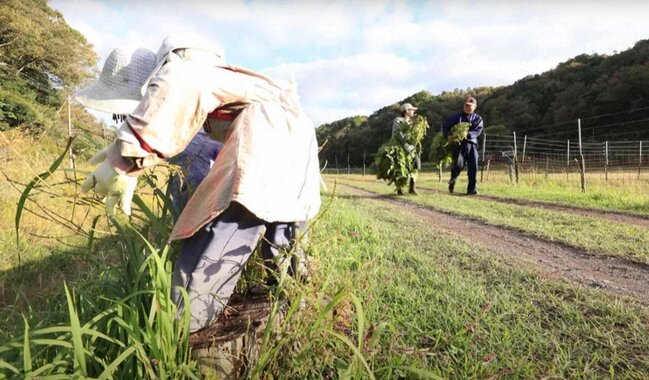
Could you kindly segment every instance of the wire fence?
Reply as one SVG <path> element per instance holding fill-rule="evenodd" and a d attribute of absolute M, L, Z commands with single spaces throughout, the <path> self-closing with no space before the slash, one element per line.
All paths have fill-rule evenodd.
<path fill-rule="evenodd" d="M 508 136 L 483 134 L 480 139 L 479 150 L 480 156 L 478 174 L 478 181 L 483 183 L 496 182 L 530 182 L 537 183 L 545 180 L 573 185 L 578 189 L 583 185 L 592 184 L 607 184 L 612 186 L 634 184 L 649 184 L 649 140 L 640 140 L 636 141 L 620 140 L 580 143 L 574 140 L 556 140 L 523 136 L 519 138 L 514 134 Z M 324 173 L 339 174 L 363 174 L 372 175 L 369 166 L 358 168 L 349 166 L 349 161 L 344 159 L 335 161 L 331 166 L 322 169 Z M 442 168 L 441 174 L 439 168 L 424 164 L 422 172 L 430 172 L 441 176 L 441 180 L 448 181 L 449 167 Z"/>
<path fill-rule="evenodd" d="M 577 140 L 555 140 L 539 138 L 518 137 L 514 134 L 510 136 L 484 135 L 481 142 L 481 161 L 479 179 L 483 182 L 504 180 L 514 182 L 526 180 L 538 181 L 545 179 L 562 182 L 574 183 L 582 187 L 586 183 L 607 183 L 611 184 L 639 182 L 649 183 L 649 141 L 634 141 L 620 140 L 581 143 Z"/>

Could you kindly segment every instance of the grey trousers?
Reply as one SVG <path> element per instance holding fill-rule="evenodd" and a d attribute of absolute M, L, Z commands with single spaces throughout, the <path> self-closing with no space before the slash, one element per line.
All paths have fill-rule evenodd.
<path fill-rule="evenodd" d="M 190 331 L 196 331 L 213 323 L 226 305 L 246 264 L 263 235 L 261 251 L 269 269 L 275 269 L 276 262 L 288 259 L 283 253 L 291 249 L 293 222 L 268 223 L 258 218 L 243 206 L 233 202 L 226 210 L 191 237 L 185 240 L 174 266 L 172 298 L 178 307 L 178 315 L 182 315 L 186 306 L 178 287 L 184 288 L 189 295 Z"/>

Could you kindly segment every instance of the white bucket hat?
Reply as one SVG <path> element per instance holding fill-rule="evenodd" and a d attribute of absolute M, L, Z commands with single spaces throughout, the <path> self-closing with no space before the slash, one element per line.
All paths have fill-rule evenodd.
<path fill-rule="evenodd" d="M 149 82 L 158 71 L 167 61 L 170 54 L 179 49 L 193 49 L 208 53 L 213 60 L 215 64 L 225 65 L 225 55 L 223 49 L 218 46 L 213 44 L 198 36 L 168 36 L 163 41 L 157 53 L 157 64 L 141 87 L 141 94 L 144 95 Z"/>
<path fill-rule="evenodd" d="M 96 81 L 78 92 L 75 97 L 81 104 L 89 108 L 113 114 L 128 114 L 136 108 L 142 98 L 140 90 L 143 84 L 151 74 L 156 66 L 156 54 L 150 50 L 141 47 L 121 46 L 114 49 L 107 58 L 100 74 Z"/>

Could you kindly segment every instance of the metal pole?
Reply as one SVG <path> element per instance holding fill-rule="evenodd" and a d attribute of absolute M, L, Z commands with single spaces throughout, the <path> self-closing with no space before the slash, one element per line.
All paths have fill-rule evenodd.
<path fill-rule="evenodd" d="M 513 136 L 514 150 L 514 157 L 517 157 L 517 145 L 516 132 L 513 132 Z"/>
<path fill-rule="evenodd" d="M 68 107 L 68 137 L 71 139 L 73 135 L 71 117 L 71 108 L 70 104 L 71 96 L 68 95 L 67 99 Z M 69 152 L 71 168 L 73 169 L 73 173 L 75 186 L 76 189 L 77 183 L 75 163 L 75 162 L 72 149 L 72 144 L 70 144 Z"/>
<path fill-rule="evenodd" d="M 578 121 L 578 126 L 579 146 L 580 164 L 581 174 L 580 179 L 581 177 L 581 188 L 582 192 L 586 192 L 585 183 L 585 160 L 583 155 L 582 142 L 581 124 L 581 120 L 579 118 Z"/>
<path fill-rule="evenodd" d="M 524 141 L 522 157 L 522 162 L 523 164 L 525 159 L 526 145 L 527 139 L 527 135 L 524 136 Z"/>
<path fill-rule="evenodd" d="M 566 166 L 566 179 L 568 182 L 569 178 L 569 173 L 570 155 L 570 140 L 567 140 L 567 147 Z"/>
<path fill-rule="evenodd" d="M 604 166 L 605 172 L 605 180 L 607 183 L 608 179 L 608 168 L 609 162 L 608 145 L 608 141 L 606 141 L 605 144 L 605 168 Z"/>
<path fill-rule="evenodd" d="M 639 158 L 638 167 L 638 171 L 637 175 L 638 179 L 640 178 L 642 161 L 642 141 L 640 141 L 639 144 Z"/>
<path fill-rule="evenodd" d="M 516 132 L 513 132 L 514 146 L 514 154 L 513 161 L 515 176 L 515 180 L 517 184 L 519 180 L 519 172 L 517 154 L 517 145 Z"/>

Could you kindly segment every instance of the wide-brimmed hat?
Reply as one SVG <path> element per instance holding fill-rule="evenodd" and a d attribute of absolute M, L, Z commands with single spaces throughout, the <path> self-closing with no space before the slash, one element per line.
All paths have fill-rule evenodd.
<path fill-rule="evenodd" d="M 116 114 L 128 114 L 136 108 L 142 97 L 140 89 L 156 67 L 156 54 L 152 51 L 144 48 L 131 46 L 119 46 L 110 53 L 105 62 L 99 77 L 91 84 L 77 92 L 75 98 L 84 106 L 104 112 Z"/>
<path fill-rule="evenodd" d="M 146 91 L 148 84 L 153 77 L 166 62 L 170 54 L 179 49 L 195 49 L 210 53 L 215 63 L 221 64 L 225 64 L 225 55 L 223 49 L 216 45 L 198 36 L 168 36 L 163 41 L 156 55 L 157 57 L 156 65 L 141 87 L 141 94 L 143 95 Z"/>

